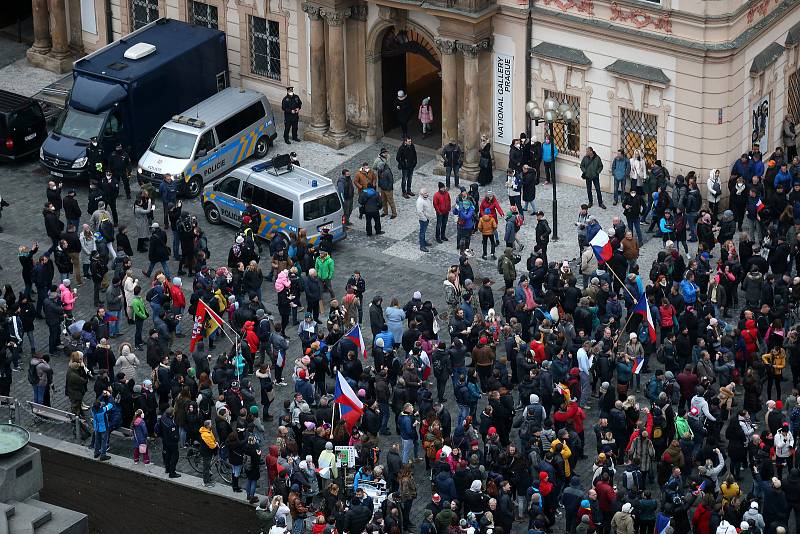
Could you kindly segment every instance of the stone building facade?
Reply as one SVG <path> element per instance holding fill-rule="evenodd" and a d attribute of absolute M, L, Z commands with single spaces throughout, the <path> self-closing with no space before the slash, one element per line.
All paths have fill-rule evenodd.
<path fill-rule="evenodd" d="M 580 181 L 577 165 L 589 145 L 607 162 L 603 185 L 610 188 L 610 161 L 617 149 L 642 149 L 650 162 L 660 159 L 673 175 L 694 170 L 702 177 L 712 168 L 726 169 L 757 138 L 766 154 L 781 142 L 781 125 L 785 114 L 800 112 L 800 4 L 795 0 L 423 0 L 152 0 L 33 0 L 36 41 L 28 56 L 49 68 L 62 68 L 74 56 L 92 51 L 162 16 L 220 28 L 227 34 L 231 82 L 264 92 L 276 104 L 291 84 L 304 101 L 305 136 L 341 147 L 357 137 L 376 140 L 397 126 L 394 109 L 397 90 L 407 91 L 414 113 L 423 96 L 431 97 L 442 144 L 456 138 L 466 149 L 465 173 L 477 174 L 480 137 L 485 134 L 493 146 L 496 167 L 504 167 L 512 140 L 525 130 L 542 139 L 544 125 L 531 125 L 525 115 L 525 103 L 531 98 L 541 103 L 548 96 L 570 103 L 577 110 L 578 121 L 554 128 L 561 155 L 557 175 L 570 182 Z"/>

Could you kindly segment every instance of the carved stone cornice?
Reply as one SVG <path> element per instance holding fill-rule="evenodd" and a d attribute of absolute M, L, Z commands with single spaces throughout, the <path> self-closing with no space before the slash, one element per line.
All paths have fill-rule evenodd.
<path fill-rule="evenodd" d="M 354 20 L 366 22 L 368 14 L 368 4 L 358 4 L 350 7 L 350 18 Z"/>
<path fill-rule="evenodd" d="M 456 42 L 456 48 L 466 57 L 476 58 L 480 52 L 481 52 L 490 50 L 492 45 L 490 38 L 486 38 L 474 43 Z"/>
<path fill-rule="evenodd" d="M 457 41 L 453 40 L 446 39 L 440 38 L 435 38 L 434 41 L 435 45 L 442 55 L 451 55 L 456 53 L 457 49 Z"/>
<path fill-rule="evenodd" d="M 341 10 L 337 10 L 322 8 L 320 10 L 320 15 L 325 18 L 329 26 L 342 26 L 347 18 L 351 16 L 352 8 L 348 8 L 350 7 Z"/>
<path fill-rule="evenodd" d="M 617 2 L 612 2 L 611 7 L 612 16 L 610 20 L 628 22 L 632 23 L 637 29 L 641 29 L 653 24 L 654 29 L 663 31 L 666 33 L 672 33 L 671 12 L 667 12 L 656 15 L 652 15 L 639 7 L 625 11 Z"/>
<path fill-rule="evenodd" d="M 308 14 L 309 18 L 312 20 L 319 20 L 323 17 L 321 13 L 322 9 L 319 5 L 311 4 L 313 3 L 304 2 L 302 6 L 302 11 Z"/>

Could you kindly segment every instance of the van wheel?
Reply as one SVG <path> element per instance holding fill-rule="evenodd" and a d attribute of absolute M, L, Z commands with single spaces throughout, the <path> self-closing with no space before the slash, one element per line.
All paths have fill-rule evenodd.
<path fill-rule="evenodd" d="M 205 216 L 208 222 L 214 225 L 218 225 L 221 224 L 221 216 L 219 210 L 215 205 L 211 203 L 207 203 L 204 207 Z"/>
<path fill-rule="evenodd" d="M 191 178 L 187 184 L 186 191 L 186 196 L 189 198 L 195 198 L 201 194 L 203 186 L 203 181 L 201 176 L 197 175 Z"/>
<path fill-rule="evenodd" d="M 269 146 L 270 146 L 268 138 L 265 136 L 261 136 L 257 141 L 255 148 L 254 155 L 258 158 L 262 158 L 266 156 L 269 150 Z"/>

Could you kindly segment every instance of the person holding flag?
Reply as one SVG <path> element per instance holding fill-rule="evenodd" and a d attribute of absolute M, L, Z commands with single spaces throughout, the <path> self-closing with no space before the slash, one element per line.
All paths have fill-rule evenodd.
<path fill-rule="evenodd" d="M 338 414 L 339 418 L 343 420 L 349 433 L 352 434 L 353 428 L 361 417 L 364 411 L 364 405 L 353 390 L 342 373 L 337 371 L 334 395 L 334 402 L 338 408 L 335 410 Z"/>

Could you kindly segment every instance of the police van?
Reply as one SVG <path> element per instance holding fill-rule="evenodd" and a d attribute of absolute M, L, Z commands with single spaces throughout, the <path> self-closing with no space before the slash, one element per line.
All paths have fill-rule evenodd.
<path fill-rule="evenodd" d="M 138 180 L 159 183 L 167 173 L 183 184 L 182 193 L 191 198 L 198 196 L 202 191 L 204 184 L 228 171 L 252 155 L 263 159 L 277 134 L 271 106 L 264 95 L 256 91 L 240 89 L 231 87 L 220 92 L 173 118 L 162 127 L 153 139 L 148 149 L 138 161 Z"/>
<path fill-rule="evenodd" d="M 298 166 L 292 165 L 288 153 L 268 160 L 260 160 L 251 165 L 242 166 L 228 173 L 220 180 L 205 187 L 202 200 L 205 216 L 211 224 L 227 223 L 239 227 L 241 223 L 246 200 L 259 210 L 262 219 L 256 235 L 268 240 L 278 232 L 288 240 L 289 234 L 302 228 L 306 230 L 308 243 L 313 245 L 318 242 L 323 231 L 327 231 L 336 243 L 346 237 L 341 200 L 332 181 L 325 177 Z"/>

